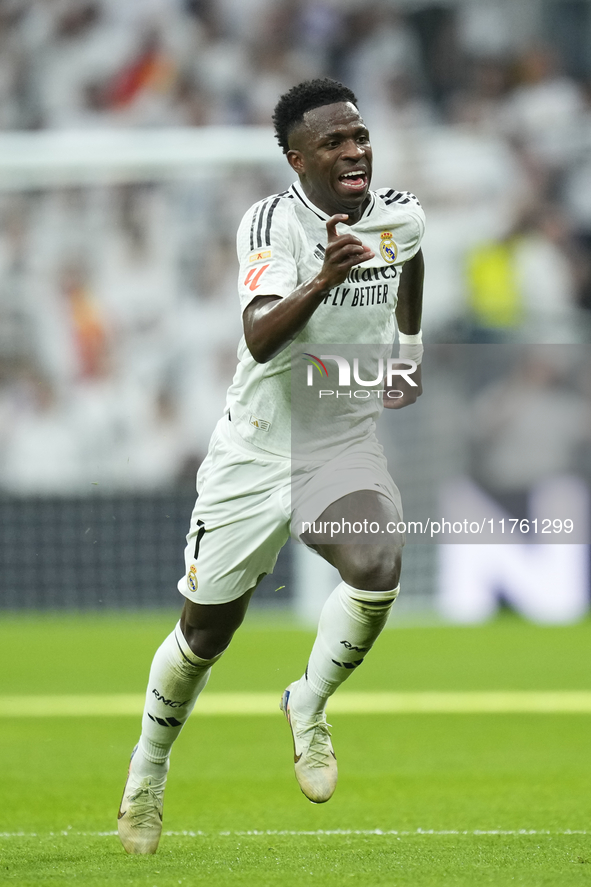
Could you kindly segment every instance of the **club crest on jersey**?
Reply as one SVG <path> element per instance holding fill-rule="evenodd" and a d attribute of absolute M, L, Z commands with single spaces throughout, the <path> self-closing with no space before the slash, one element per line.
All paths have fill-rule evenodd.
<path fill-rule="evenodd" d="M 398 251 L 395 243 L 390 232 L 386 231 L 381 233 L 380 252 L 383 258 L 387 263 L 391 264 L 395 262 L 397 257 Z"/>
<path fill-rule="evenodd" d="M 190 589 L 194 592 L 196 592 L 198 585 L 197 577 L 196 572 L 196 566 L 193 564 L 190 568 L 189 572 L 187 576 L 187 583 Z"/>

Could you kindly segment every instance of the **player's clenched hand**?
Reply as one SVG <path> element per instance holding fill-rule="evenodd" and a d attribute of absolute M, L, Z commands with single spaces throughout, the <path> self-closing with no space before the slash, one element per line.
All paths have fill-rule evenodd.
<path fill-rule="evenodd" d="M 421 373 L 421 366 L 419 363 L 413 373 L 409 373 L 409 378 L 415 382 L 417 386 L 412 386 L 406 377 L 402 375 L 396 376 L 392 386 L 384 390 L 383 401 L 385 407 L 391 409 L 399 409 L 416 402 L 417 398 L 423 393 Z"/>
<path fill-rule="evenodd" d="M 350 269 L 374 257 L 373 251 L 363 244 L 351 231 L 344 234 L 338 234 L 336 230 L 336 224 L 346 222 L 348 215 L 338 214 L 331 217 L 326 224 L 328 239 L 324 262 L 321 275 L 328 289 L 338 285 L 344 282 Z"/>

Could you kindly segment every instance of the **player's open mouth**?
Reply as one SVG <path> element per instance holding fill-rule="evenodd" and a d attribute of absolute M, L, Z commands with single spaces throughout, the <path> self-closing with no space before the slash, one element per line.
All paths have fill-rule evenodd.
<path fill-rule="evenodd" d="M 339 182 L 350 191 L 360 192 L 365 190 L 368 183 L 368 179 L 366 171 L 362 169 L 355 169 L 339 175 Z"/>

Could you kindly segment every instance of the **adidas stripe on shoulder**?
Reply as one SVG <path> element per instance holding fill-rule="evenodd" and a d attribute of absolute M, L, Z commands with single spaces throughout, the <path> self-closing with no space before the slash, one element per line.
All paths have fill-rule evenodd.
<path fill-rule="evenodd" d="M 405 205 L 411 203 L 421 206 L 420 202 L 412 192 L 408 191 L 401 192 L 394 189 L 381 189 L 376 192 L 386 206 L 394 204 Z"/>
<path fill-rule="evenodd" d="M 281 200 L 286 199 L 293 199 L 293 194 L 288 191 L 286 191 L 265 199 L 256 204 L 250 212 L 252 213 L 250 224 L 250 252 L 260 249 L 271 246 L 271 237 L 273 221 L 276 209 Z"/>

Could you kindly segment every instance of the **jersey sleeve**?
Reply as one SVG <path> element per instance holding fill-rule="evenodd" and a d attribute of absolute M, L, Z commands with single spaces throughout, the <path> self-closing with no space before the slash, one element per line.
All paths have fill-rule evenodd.
<path fill-rule="evenodd" d="M 402 264 L 414 257 L 420 248 L 425 230 L 425 215 L 422 207 L 416 196 L 408 191 L 401 192 L 394 189 L 379 189 L 377 193 L 384 211 L 384 220 L 395 242 L 397 251 L 397 261 Z"/>
<path fill-rule="evenodd" d="M 405 209 L 408 216 L 408 234 L 404 248 L 404 253 L 403 260 L 407 261 L 412 258 L 419 251 L 425 230 L 425 213 L 418 199 L 410 192 L 404 192 L 399 204 Z"/>
<path fill-rule="evenodd" d="M 285 201 L 280 196 L 275 196 L 254 205 L 244 216 L 238 230 L 237 239 L 237 251 L 240 268 L 238 282 L 238 289 L 242 312 L 254 298 L 263 295 L 274 295 L 284 298 L 298 286 L 298 276 L 293 233 L 290 229 L 290 213 Z"/>

